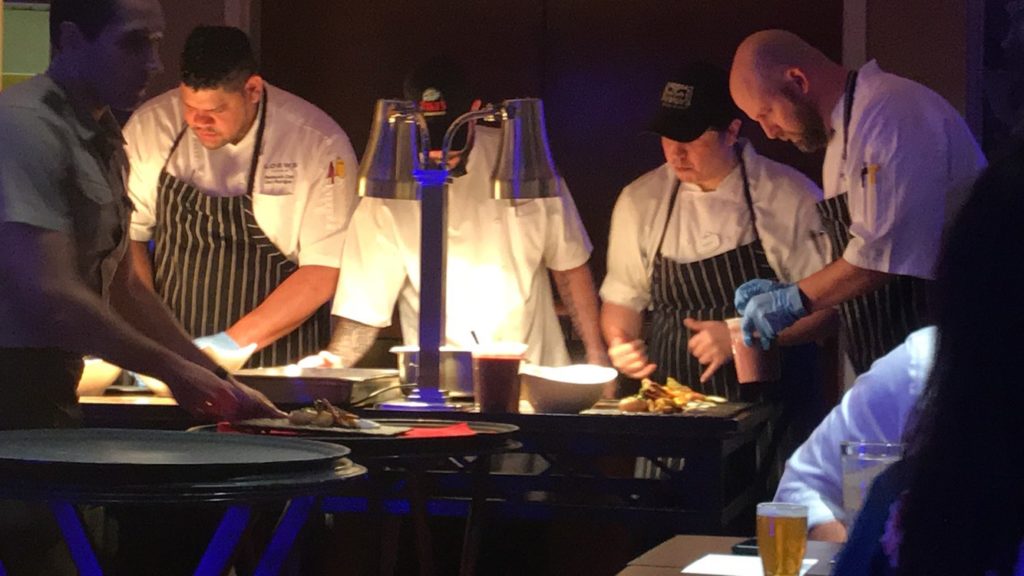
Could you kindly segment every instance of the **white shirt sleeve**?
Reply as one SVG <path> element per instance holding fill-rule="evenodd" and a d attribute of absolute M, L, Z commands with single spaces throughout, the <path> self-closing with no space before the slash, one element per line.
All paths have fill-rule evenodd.
<path fill-rule="evenodd" d="M 775 496 L 776 501 L 804 504 L 809 507 L 808 526 L 812 527 L 833 520 L 844 520 L 842 501 L 842 478 L 840 443 L 847 440 L 874 442 L 901 442 L 905 424 L 919 393 L 920 379 L 927 376 L 919 371 L 920 359 L 915 359 L 915 350 L 905 342 L 874 363 L 869 371 L 860 376 L 841 401 L 788 460 Z M 917 334 L 934 329 L 927 328 L 908 336 L 908 342 Z"/>
<path fill-rule="evenodd" d="M 544 247 L 544 260 L 546 267 L 552 270 L 567 270 L 579 267 L 589 260 L 592 249 L 592 245 L 579 215 L 570 191 L 563 179 L 561 183 L 561 191 L 558 199 L 544 199 L 547 216 L 547 241 Z"/>
<path fill-rule="evenodd" d="M 131 240 L 145 242 L 152 239 L 156 225 L 156 207 L 158 194 L 159 176 L 174 140 L 176 133 L 163 108 L 163 104 L 154 106 L 155 102 L 140 109 L 130 117 L 123 130 L 123 134 L 126 142 L 126 153 L 130 164 L 127 191 L 134 206 L 129 233 Z M 159 96 L 160 102 L 166 97 Z"/>
<path fill-rule="evenodd" d="M 358 202 L 356 186 L 358 167 L 355 153 L 346 134 L 335 126 L 334 133 L 324 140 L 313 164 L 314 168 L 319 170 L 319 176 L 309 182 L 309 198 L 303 214 L 303 224 L 299 227 L 298 260 L 299 266 L 314 265 L 333 267 L 340 266 L 345 235 Z M 306 225 L 315 221 L 316 225 Z"/>
<path fill-rule="evenodd" d="M 962 170 L 964 152 L 979 171 L 984 158 L 973 158 L 969 148 L 977 148 L 961 119 L 943 115 L 927 102 L 912 101 L 898 93 L 874 98 L 861 113 L 856 128 L 862 156 L 848 168 L 847 181 L 850 188 L 849 203 L 852 238 L 843 255 L 844 259 L 858 267 L 885 272 L 927 278 L 934 278 L 934 267 L 947 217 L 947 199 L 962 196 L 958 189 L 968 187 L 977 173 L 976 169 Z"/>
<path fill-rule="evenodd" d="M 641 221 L 642 217 L 634 195 L 627 186 L 620 194 L 613 210 L 610 227 L 606 265 L 607 269 L 605 277 L 600 288 L 600 296 L 603 301 L 641 311 L 650 304 L 650 274 L 641 239 L 644 227 Z"/>
<path fill-rule="evenodd" d="M 345 240 L 339 280 L 332 307 L 332 314 L 371 326 L 385 327 L 390 325 L 394 307 L 400 292 L 408 279 L 403 252 L 396 229 L 398 224 L 392 210 L 414 209 L 413 203 L 405 200 L 386 200 L 375 198 L 364 198 L 355 210 Z"/>

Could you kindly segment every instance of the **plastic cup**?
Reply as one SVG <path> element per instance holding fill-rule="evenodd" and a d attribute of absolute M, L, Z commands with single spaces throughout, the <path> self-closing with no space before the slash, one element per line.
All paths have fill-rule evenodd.
<path fill-rule="evenodd" d="M 896 443 L 879 443 L 852 441 L 845 441 L 840 443 L 843 486 L 843 504 L 846 526 L 852 527 L 875 478 L 889 466 L 902 458 L 904 445 Z"/>
<path fill-rule="evenodd" d="M 473 388 L 475 400 L 481 413 L 515 413 L 519 412 L 520 382 L 519 369 L 527 345 L 518 343 L 494 343 L 479 345 L 473 349 Z"/>
<path fill-rule="evenodd" d="M 741 328 L 741 317 L 725 319 L 730 332 L 733 356 L 738 382 L 743 383 L 773 382 L 781 379 L 781 361 L 778 346 L 774 346 L 767 351 L 763 350 L 756 338 L 753 346 L 748 346 L 744 343 Z"/>
<path fill-rule="evenodd" d="M 765 576 L 798 576 L 806 550 L 808 507 L 803 505 L 776 502 L 758 503 L 756 520 L 758 549 Z"/>

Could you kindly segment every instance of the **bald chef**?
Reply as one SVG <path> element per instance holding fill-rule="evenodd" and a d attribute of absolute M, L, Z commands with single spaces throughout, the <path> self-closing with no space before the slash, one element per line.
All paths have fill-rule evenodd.
<path fill-rule="evenodd" d="M 329 301 L 336 288 L 343 236 L 358 199 L 355 194 L 356 158 L 347 135 L 328 115 L 306 101 L 264 82 L 245 33 L 235 28 L 203 26 L 190 33 L 181 58 L 181 86 L 152 99 L 135 112 L 124 129 L 131 169 L 129 191 L 136 210 L 131 223 L 132 255 L 141 271 L 200 346 L 209 345 L 230 351 L 254 343 L 258 351 L 249 366 L 284 365 L 321 349 L 329 339 Z M 152 260 L 147 246 L 154 240 Z"/>

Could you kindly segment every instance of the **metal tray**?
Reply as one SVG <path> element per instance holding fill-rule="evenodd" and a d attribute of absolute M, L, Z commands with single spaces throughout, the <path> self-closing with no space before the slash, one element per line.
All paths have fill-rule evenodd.
<path fill-rule="evenodd" d="M 92 483 L 128 484 L 135 483 L 203 482 L 254 475 L 283 473 L 332 468 L 351 451 L 346 446 L 306 440 L 247 435 L 198 435 L 180 431 L 113 429 L 40 429 L 0 431 L 0 480 L 32 478 L 49 481 L 58 479 Z"/>
<path fill-rule="evenodd" d="M 251 368 L 234 372 L 233 376 L 241 382 L 265 394 L 273 402 L 281 406 L 301 406 L 310 405 L 315 399 L 325 399 L 336 405 L 347 405 L 354 399 L 358 400 L 384 388 L 398 385 L 398 369 L 350 368 L 300 368 L 293 366 Z M 397 389 L 393 392 L 395 397 L 401 397 Z"/>

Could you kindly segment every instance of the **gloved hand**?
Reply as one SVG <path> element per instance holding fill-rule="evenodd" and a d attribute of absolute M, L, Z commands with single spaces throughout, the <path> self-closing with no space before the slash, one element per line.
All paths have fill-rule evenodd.
<path fill-rule="evenodd" d="M 743 319 L 741 325 L 745 344 L 753 347 L 754 331 L 759 333 L 762 349 L 768 350 L 779 333 L 807 314 L 797 285 L 791 284 L 751 296 L 743 309 Z M 739 293 L 746 284 L 737 289 L 737 302 L 739 299 Z"/>
<path fill-rule="evenodd" d="M 220 332 L 212 335 L 196 338 L 193 341 L 198 348 L 213 347 L 221 350 L 230 351 L 236 351 L 241 349 L 241 346 L 236 342 L 225 332 Z"/>
<path fill-rule="evenodd" d="M 737 288 L 734 298 L 734 305 L 739 314 L 743 315 L 748 302 L 754 296 L 774 290 L 785 288 L 787 284 L 775 281 L 763 279 L 755 279 L 746 282 Z"/>

